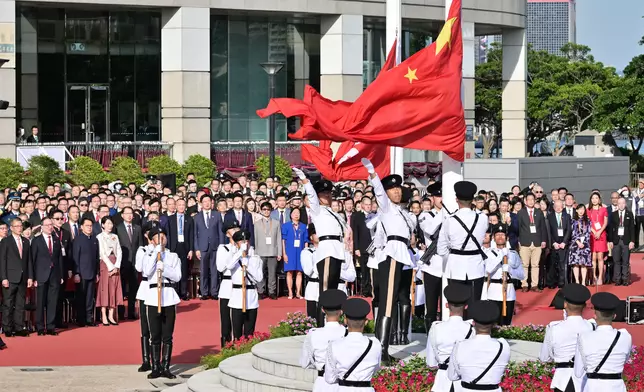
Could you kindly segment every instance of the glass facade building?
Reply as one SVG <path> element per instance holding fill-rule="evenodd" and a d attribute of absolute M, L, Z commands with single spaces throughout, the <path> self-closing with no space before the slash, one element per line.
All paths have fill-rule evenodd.
<path fill-rule="evenodd" d="M 546 51 L 555 55 L 562 56 L 561 48 L 567 43 L 571 42 L 576 43 L 576 31 L 575 27 L 576 23 L 575 0 L 528 0 L 527 17 L 527 39 L 533 50 L 540 51 Z"/>

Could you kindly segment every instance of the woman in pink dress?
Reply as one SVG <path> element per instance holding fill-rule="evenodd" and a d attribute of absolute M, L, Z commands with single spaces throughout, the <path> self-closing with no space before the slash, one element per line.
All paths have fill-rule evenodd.
<path fill-rule="evenodd" d="M 114 227 L 111 217 L 102 217 L 101 222 L 103 230 L 97 237 L 99 245 L 100 267 L 100 272 L 97 293 L 96 306 L 101 308 L 102 322 L 103 326 L 118 325 L 115 319 L 115 309 L 119 306 L 123 305 L 123 298 L 120 273 L 122 254 L 120 243 L 117 235 L 111 232 Z"/>
<path fill-rule="evenodd" d="M 591 224 L 591 241 L 592 263 L 593 275 L 597 281 L 597 285 L 602 285 L 604 277 L 604 255 L 608 250 L 606 229 L 608 222 L 608 213 L 606 207 L 602 206 L 601 195 L 597 192 L 593 192 L 590 198 L 588 214 Z M 597 267 L 597 275 L 594 274 Z"/>

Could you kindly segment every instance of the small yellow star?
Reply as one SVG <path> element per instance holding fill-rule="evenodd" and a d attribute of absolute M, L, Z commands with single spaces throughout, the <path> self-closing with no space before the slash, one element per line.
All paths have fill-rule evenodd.
<path fill-rule="evenodd" d="M 408 79 L 411 85 L 413 80 L 418 80 L 418 78 L 416 75 L 416 73 L 417 69 L 412 70 L 409 66 L 408 69 L 408 71 L 406 75 L 403 76 Z"/>

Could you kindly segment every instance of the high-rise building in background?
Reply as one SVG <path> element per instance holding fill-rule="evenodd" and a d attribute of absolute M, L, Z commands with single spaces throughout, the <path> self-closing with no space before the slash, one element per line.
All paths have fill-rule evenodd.
<path fill-rule="evenodd" d="M 528 0 L 527 22 L 527 39 L 532 48 L 537 51 L 544 50 L 552 54 L 558 55 L 562 55 L 560 50 L 563 45 L 569 42 L 576 43 L 576 0 Z"/>

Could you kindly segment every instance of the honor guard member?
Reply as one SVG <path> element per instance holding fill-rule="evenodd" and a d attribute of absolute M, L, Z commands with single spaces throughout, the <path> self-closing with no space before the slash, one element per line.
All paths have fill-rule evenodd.
<path fill-rule="evenodd" d="M 169 251 L 166 247 L 166 234 L 162 228 L 154 227 L 149 231 L 148 236 L 155 245 L 151 255 L 143 258 L 143 276 L 147 277 L 149 285 L 145 302 L 151 338 L 152 371 L 148 376 L 149 380 L 161 377 L 172 379 L 177 378 L 170 371 L 173 342 L 173 336 L 176 314 L 176 305 L 180 303 L 180 299 L 173 285 L 181 280 L 181 263 L 178 255 Z M 158 312 L 158 281 L 157 274 L 161 270 L 162 289 L 161 298 L 161 313 Z M 160 261 L 158 256 L 161 252 Z"/>
<path fill-rule="evenodd" d="M 632 348 L 632 338 L 626 329 L 616 330 L 611 326 L 617 309 L 622 302 L 613 294 L 606 292 L 598 292 L 591 297 L 591 302 L 594 307 L 597 326 L 596 331 L 586 332 L 579 335 L 574 361 L 574 373 L 577 378 L 581 378 L 585 375 L 587 379 L 583 384 L 582 392 L 623 392 L 627 391 L 622 375 L 625 364 L 629 359 Z"/>
<path fill-rule="evenodd" d="M 547 326 L 544 341 L 542 345 L 539 359 L 543 362 L 555 362 L 555 372 L 552 379 L 551 388 L 558 392 L 581 392 L 583 379 L 575 376 L 573 370 L 575 353 L 579 334 L 594 331 L 596 327 L 594 321 L 584 320 L 582 316 L 586 303 L 591 297 L 589 289 L 581 284 L 569 283 L 562 290 L 564 301 L 564 306 L 567 316 L 565 320 L 553 321 Z"/>
<path fill-rule="evenodd" d="M 427 187 L 427 192 L 431 195 L 434 206 L 432 210 L 420 212 L 419 221 L 419 225 L 425 238 L 426 250 L 429 254 L 423 256 L 419 262 L 419 270 L 422 271 L 426 310 L 425 317 L 425 329 L 428 334 L 432 324 L 437 318 L 438 305 L 441 293 L 443 272 L 444 270 L 444 259 L 436 253 L 439 235 L 443 222 L 447 217 L 446 211 L 442 205 L 442 182 L 437 182 Z"/>
<path fill-rule="evenodd" d="M 342 307 L 347 299 L 347 295 L 343 291 L 336 289 L 329 289 L 320 295 L 320 304 L 326 316 L 326 323 L 324 327 L 320 328 L 314 328 L 308 332 L 302 350 L 300 361 L 301 367 L 307 369 L 316 369 L 318 376 L 313 386 L 313 392 L 334 391 L 338 386 L 327 384 L 324 378 L 324 367 L 327 356 L 327 349 L 330 342 L 341 338 L 348 335 L 348 330 L 342 325 L 339 322 Z"/>
<path fill-rule="evenodd" d="M 239 339 L 243 336 L 249 336 L 254 335 L 257 316 L 257 310 L 259 306 L 258 295 L 256 287 L 256 283 L 263 280 L 263 271 L 261 258 L 254 256 L 249 248 L 250 233 L 247 231 L 238 231 L 233 234 L 233 239 L 236 248 L 235 255 L 229 259 L 229 264 L 225 267 L 231 272 L 232 290 L 228 305 L 231 310 L 231 314 L 233 334 L 235 340 Z M 245 288 L 243 283 L 245 279 Z"/>
<path fill-rule="evenodd" d="M 339 384 L 338 390 L 374 391 L 370 384 L 375 373 L 380 369 L 381 355 L 380 342 L 375 338 L 370 338 L 363 335 L 366 319 L 371 309 L 367 301 L 359 298 L 353 298 L 345 301 L 342 309 L 345 316 L 348 329 L 347 336 L 330 342 L 327 349 L 324 378 L 327 384 Z"/>
<path fill-rule="evenodd" d="M 438 367 L 434 384 L 433 385 L 431 391 L 436 392 L 449 392 L 454 391 L 454 383 L 448 377 L 447 371 L 453 349 L 457 342 L 474 337 L 475 333 L 472 323 L 463 320 L 463 314 L 465 305 L 469 300 L 471 296 L 471 288 L 467 285 L 460 283 L 452 283 L 445 287 L 444 293 L 447 303 L 446 305 L 450 311 L 450 316 L 448 320 L 444 322 L 440 321 L 435 321 L 429 332 L 426 351 L 426 362 L 429 367 Z"/>
<path fill-rule="evenodd" d="M 386 244 L 386 233 L 384 232 L 384 228 L 378 214 L 373 213 L 369 215 L 366 221 L 366 226 L 371 232 L 371 236 L 372 240 L 367 250 L 369 254 L 367 265 L 369 269 L 372 286 L 372 306 L 373 316 L 375 320 L 378 320 L 378 314 L 380 295 L 378 275 L 378 264 L 385 259 L 384 252 L 384 248 Z M 376 338 L 377 336 L 379 339 L 378 328 L 376 328 Z"/>
<path fill-rule="evenodd" d="M 448 378 L 453 381 L 461 381 L 461 391 L 478 391 L 483 390 L 488 391 L 503 392 L 499 385 L 503 377 L 510 358 L 510 346 L 504 338 L 496 339 L 491 337 L 492 328 L 498 319 L 500 313 L 496 305 L 487 301 L 476 301 L 470 307 L 469 312 L 475 323 L 476 337 L 457 342 L 451 355 L 448 370 Z"/>
<path fill-rule="evenodd" d="M 520 257 L 517 252 L 506 247 L 508 225 L 502 224 L 496 224 L 491 229 L 491 240 L 496 244 L 496 248 L 484 248 L 488 257 L 485 261 L 485 271 L 488 277 L 487 282 L 483 290 L 482 299 L 490 301 L 497 305 L 501 315 L 498 321 L 499 325 L 511 325 L 516 298 L 516 294 L 512 279 L 517 279 L 521 280 L 525 277 Z M 503 274 L 506 274 L 506 316 L 504 317 L 502 313 L 503 303 Z M 508 263 L 504 264 L 504 257 L 507 257 Z"/>
<path fill-rule="evenodd" d="M 141 335 L 142 365 L 138 368 L 138 372 L 146 372 L 151 370 L 150 330 L 149 329 L 147 309 L 145 302 L 149 288 L 149 284 L 146 276 L 142 276 L 142 280 L 136 294 L 136 300 L 138 300 Z M 157 227 L 157 221 L 152 221 L 145 224 L 143 230 L 143 235 L 148 244 L 138 248 L 135 258 L 135 268 L 138 273 L 143 273 L 143 262 L 146 257 L 151 257 L 155 246 L 149 237 L 149 232 L 153 227 Z"/>
<path fill-rule="evenodd" d="M 229 244 L 220 244 L 217 250 L 216 259 L 217 270 L 222 274 L 221 278 L 219 294 L 220 304 L 221 340 L 221 347 L 224 348 L 227 342 L 232 341 L 232 327 L 231 312 L 228 304 L 232 290 L 231 272 L 227 268 L 234 257 L 236 261 L 241 257 L 241 253 L 233 240 L 233 235 L 241 229 L 239 223 L 235 218 L 224 222 L 222 230 L 229 240 Z"/>
<path fill-rule="evenodd" d="M 320 180 L 313 186 L 300 169 L 292 168 L 297 176 L 301 179 L 308 197 L 309 205 L 308 217 L 311 223 L 315 224 L 319 242 L 318 248 L 315 254 L 315 261 L 320 281 L 319 288 L 319 293 L 331 288 L 336 289 L 340 281 L 342 265 L 345 258 L 345 251 L 344 238 L 347 226 L 343 218 L 331 210 L 333 184 L 327 180 Z M 324 315 L 320 307 L 318 307 L 317 325 L 321 327 L 324 323 Z"/>
<path fill-rule="evenodd" d="M 319 289 L 319 277 L 314 260 L 318 243 L 318 239 L 316 233 L 314 224 L 309 224 L 307 229 L 309 236 L 309 247 L 302 250 L 300 260 L 303 272 L 307 277 L 307 282 L 305 288 L 305 295 L 304 295 L 306 302 L 307 316 L 317 320 L 318 315 L 317 312 L 318 307 Z"/>
<path fill-rule="evenodd" d="M 471 204 L 477 189 L 476 185 L 467 181 L 459 181 L 454 186 L 457 201 L 459 209 L 444 221 L 439 237 L 437 249 L 437 254 L 447 259 L 445 273 L 450 282 L 457 281 L 467 283 L 473 287 L 473 294 L 469 304 L 480 299 L 484 283 L 485 269 L 484 262 L 487 256 L 482 249 L 482 244 L 488 228 L 488 222 L 487 217 L 476 212 L 471 209 Z"/>
<path fill-rule="evenodd" d="M 369 174 L 370 182 L 373 187 L 373 191 L 378 203 L 378 208 L 384 231 L 387 236 L 387 241 L 383 252 L 386 259 L 380 262 L 378 269 L 380 298 L 379 303 L 380 308 L 376 325 L 377 329 L 376 335 L 381 338 L 382 346 L 382 360 L 390 363 L 391 359 L 388 353 L 389 340 L 385 338 L 391 334 L 393 320 L 397 318 L 397 300 L 401 290 L 400 282 L 404 266 L 412 266 L 413 262 L 408 251 L 412 237 L 413 225 L 407 212 L 402 210 L 399 205 L 402 198 L 402 177 L 398 175 L 391 175 L 384 178 L 381 182 L 371 162 L 363 157 L 362 162 Z"/>

